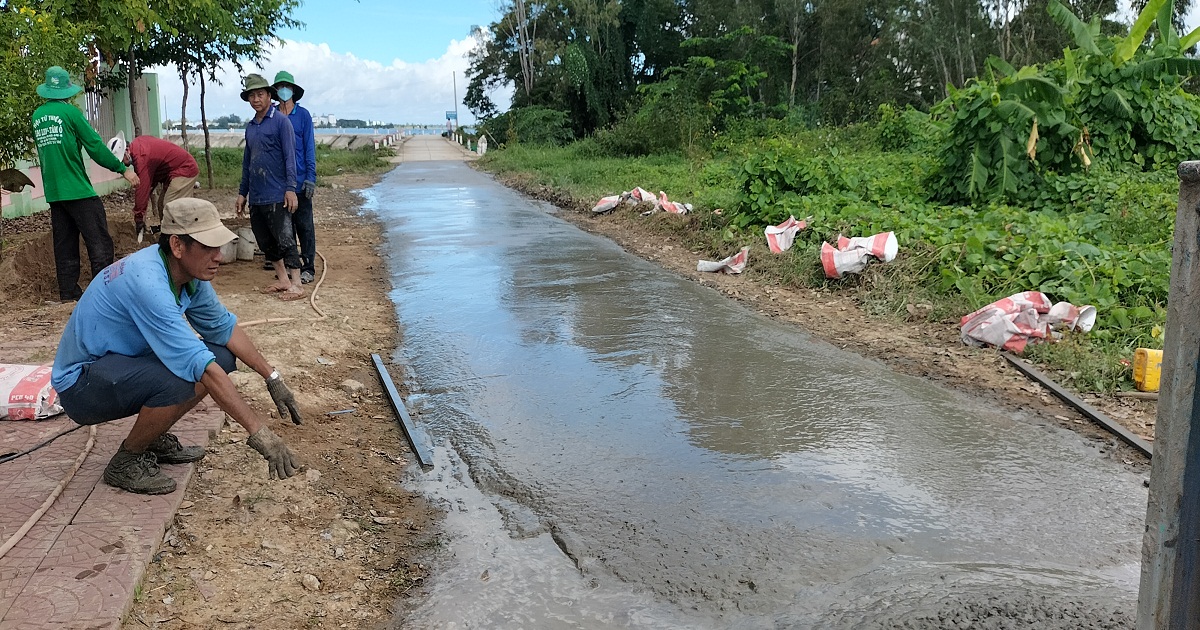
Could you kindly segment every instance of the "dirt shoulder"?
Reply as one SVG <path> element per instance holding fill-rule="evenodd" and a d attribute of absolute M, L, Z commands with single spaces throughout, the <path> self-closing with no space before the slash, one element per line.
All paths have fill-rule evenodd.
<path fill-rule="evenodd" d="M 642 217 L 639 209 L 623 206 L 610 214 L 592 214 L 592 203 L 518 176 L 497 178 L 501 183 L 561 208 L 561 217 L 585 230 L 608 237 L 630 252 L 694 281 L 709 286 L 773 318 L 789 322 L 837 346 L 880 361 L 899 372 L 924 378 L 992 400 L 998 408 L 1025 411 L 1046 422 L 1074 430 L 1094 440 L 1097 447 L 1136 470 L 1148 472 L 1148 460 L 1070 407 L 1065 406 L 1046 389 L 1020 374 L 995 350 L 965 346 L 961 341 L 957 320 L 925 321 L 918 306 L 911 320 L 871 316 L 860 307 L 853 289 L 819 289 L 799 290 L 785 287 L 753 272 L 754 249 L 746 272 L 739 276 L 696 272 L 696 263 L 704 256 L 691 250 L 659 223 L 687 220 L 666 212 Z M 1156 401 L 1084 394 L 1079 397 L 1137 435 L 1153 440 Z"/>
<path fill-rule="evenodd" d="M 370 353 L 379 353 L 387 362 L 399 339 L 384 266 L 379 257 L 380 226 L 357 213 L 362 199 L 351 191 L 373 184 L 373 177 L 345 176 L 332 181 L 338 188 L 320 188 L 315 203 L 319 250 L 329 262 L 316 305 L 328 315 L 322 320 L 306 301 L 286 303 L 258 291 L 272 280 L 261 259 L 224 265 L 213 284 L 224 303 L 244 322 L 293 318 L 249 326 L 246 330 L 263 354 L 282 372 L 297 395 L 306 422 L 299 427 L 279 420 L 261 379 L 251 372 L 235 371 L 233 380 L 255 408 L 274 419 L 272 426 L 309 467 L 307 472 L 285 481 L 269 481 L 263 459 L 244 444 L 247 434 L 230 421 L 212 443 L 186 491 L 184 504 L 145 577 L 124 628 L 220 627 L 268 629 L 383 626 L 393 619 L 395 605 L 428 575 L 424 558 L 437 543 L 439 512 L 398 484 L 411 456 L 371 364 Z M 73 305 L 49 302 L 57 296 L 47 213 L 37 217 L 5 221 L 7 243 L 0 264 L 0 362 L 50 362 Z M 132 196 L 119 194 L 104 198 L 119 257 L 137 249 L 131 218 Z M 231 216 L 236 190 L 199 191 Z M 306 574 L 319 579 L 319 591 L 304 585 Z M 249 225 L 228 219 L 231 228 Z M 363 384 L 356 392 L 346 380 Z"/>

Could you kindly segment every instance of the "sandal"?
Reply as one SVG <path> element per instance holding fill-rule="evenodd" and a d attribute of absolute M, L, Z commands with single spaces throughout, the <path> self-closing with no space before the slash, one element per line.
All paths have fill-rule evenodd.
<path fill-rule="evenodd" d="M 278 293 L 278 299 L 285 301 L 294 301 L 304 299 L 306 296 L 303 291 L 296 291 L 286 290 Z"/>

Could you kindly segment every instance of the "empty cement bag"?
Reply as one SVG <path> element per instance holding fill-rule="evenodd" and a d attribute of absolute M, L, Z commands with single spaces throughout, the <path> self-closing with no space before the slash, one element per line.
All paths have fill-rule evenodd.
<path fill-rule="evenodd" d="M 63 409 L 59 401 L 57 393 L 51 385 L 51 366 L 0 364 L 0 420 L 39 420 L 62 413 Z"/>
<path fill-rule="evenodd" d="M 889 262 L 895 258 L 898 252 L 898 244 L 894 233 L 886 232 L 867 237 L 847 238 L 839 235 L 837 249 L 828 243 L 823 243 L 821 250 L 821 260 L 825 275 L 829 278 L 841 278 L 844 274 L 860 273 L 873 257 L 884 262 Z"/>
<path fill-rule="evenodd" d="M 794 216 L 790 216 L 788 220 L 778 225 L 766 227 L 764 231 L 768 246 L 771 252 L 776 253 L 781 253 L 791 248 L 793 244 L 796 234 L 801 230 L 805 229 L 807 223 L 803 220 L 798 221 Z"/>
<path fill-rule="evenodd" d="M 236 259 L 242 261 L 252 261 L 257 246 L 252 229 L 248 228 L 240 228 L 236 231 L 237 239 Z"/>
<path fill-rule="evenodd" d="M 722 272 L 732 274 L 740 274 L 744 269 L 748 260 L 749 247 L 744 247 L 736 254 L 716 262 L 706 261 L 702 260 L 698 262 L 697 271 L 704 272 Z"/>

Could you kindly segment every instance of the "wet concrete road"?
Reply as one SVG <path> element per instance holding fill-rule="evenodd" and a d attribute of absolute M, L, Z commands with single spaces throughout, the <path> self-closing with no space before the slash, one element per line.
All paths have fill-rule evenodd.
<path fill-rule="evenodd" d="M 428 600 L 404 620 L 405 627 L 514 628 L 832 628 L 951 627 L 988 620 L 988 627 L 1125 627 L 1134 616 L 1145 493 L 1140 480 L 1075 434 L 903 375 L 765 318 L 703 286 L 668 273 L 554 217 L 550 208 L 530 201 L 455 161 L 402 164 L 368 193 L 368 207 L 383 219 L 403 344 L 397 360 L 408 365 L 413 407 L 435 442 L 436 468 L 404 480 L 449 508 L 446 549 Z"/>

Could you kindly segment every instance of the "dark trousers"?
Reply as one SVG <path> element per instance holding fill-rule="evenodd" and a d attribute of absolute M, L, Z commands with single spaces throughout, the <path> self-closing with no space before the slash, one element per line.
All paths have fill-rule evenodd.
<path fill-rule="evenodd" d="M 301 263 L 297 247 L 291 215 L 281 203 L 250 206 L 251 227 L 259 247 L 264 253 L 266 260 L 271 262 L 282 260 L 288 269 L 300 269 Z"/>
<path fill-rule="evenodd" d="M 88 254 L 93 278 L 99 276 L 100 272 L 114 261 L 114 245 L 108 227 L 104 206 L 99 196 L 82 199 L 50 203 L 53 245 L 60 299 L 66 301 L 78 299 L 83 293 L 78 284 L 81 266 L 79 244 L 79 239 L 82 235 Z"/>
<path fill-rule="evenodd" d="M 298 196 L 299 201 L 297 211 L 291 215 L 295 235 L 299 246 L 301 261 L 301 272 L 305 271 L 315 275 L 314 259 L 315 255 L 315 227 L 314 223 L 312 199 L 307 197 L 301 192 Z"/>

